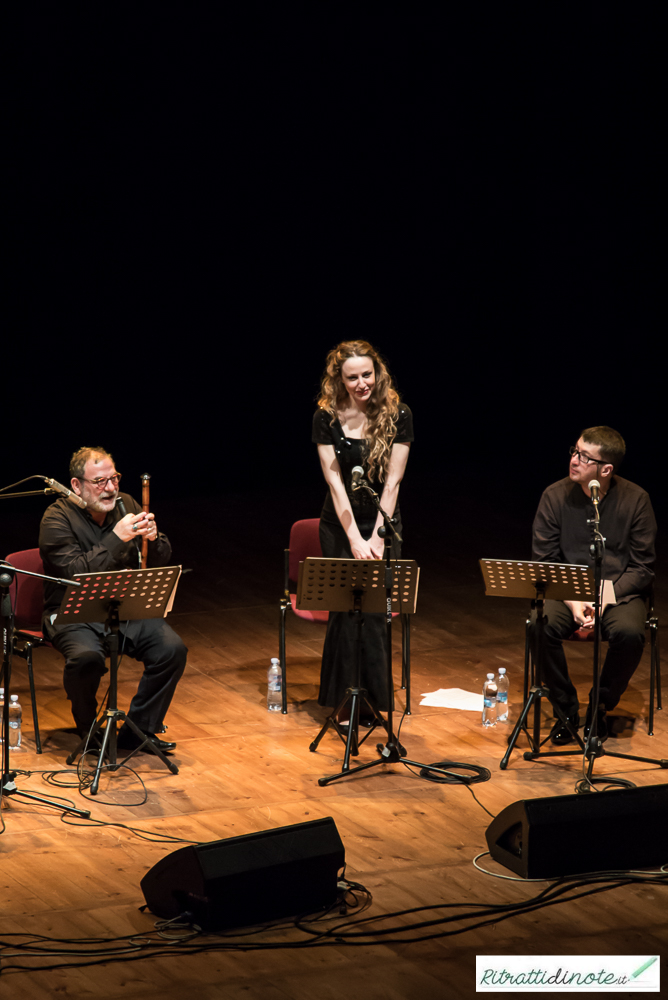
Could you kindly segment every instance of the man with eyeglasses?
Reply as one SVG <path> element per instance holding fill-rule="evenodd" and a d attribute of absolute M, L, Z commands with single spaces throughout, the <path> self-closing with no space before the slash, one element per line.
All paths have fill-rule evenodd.
<path fill-rule="evenodd" d="M 589 484 L 593 479 L 600 483 L 600 530 L 606 540 L 602 579 L 613 582 L 616 603 L 605 607 L 601 621 L 602 636 L 609 644 L 601 674 L 596 733 L 602 741 L 608 736 L 606 715 L 617 705 L 640 661 L 644 644 L 646 609 L 643 597 L 651 587 L 654 577 L 656 522 L 648 493 L 615 473 L 625 453 L 625 442 L 619 433 L 606 425 L 585 429 L 570 452 L 569 476 L 548 487 L 542 495 L 533 524 L 533 560 L 594 565 L 590 549 L 592 534 L 588 519 L 595 517 Z M 577 691 L 570 678 L 561 641 L 580 628 L 593 628 L 594 610 L 592 603 L 545 601 L 547 620 L 542 661 L 542 678 L 549 690 L 551 703 L 559 705 L 576 730 L 579 725 L 579 704 Z M 574 740 L 568 728 L 557 722 L 551 734 L 551 743 L 561 746 Z M 585 736 L 589 731 L 593 713 L 590 701 L 585 722 Z"/>
<path fill-rule="evenodd" d="M 170 565 L 172 547 L 165 535 L 160 533 L 153 513 L 146 513 L 131 496 L 119 493 L 120 474 L 116 470 L 113 457 L 102 448 L 81 448 L 71 457 L 70 470 L 72 491 L 86 502 L 85 510 L 62 497 L 46 510 L 41 523 L 39 545 L 46 574 L 69 579 L 78 573 L 138 568 L 138 544 L 145 536 L 148 541 L 148 564 L 152 567 Z M 157 736 L 186 662 L 187 648 L 163 618 L 119 623 L 119 650 L 144 663 L 144 672 L 127 715 L 164 753 L 174 750 L 176 745 Z M 53 622 L 65 591 L 63 587 L 45 580 L 43 626 L 46 637 L 65 656 L 64 685 L 78 732 L 82 738 L 88 734 L 97 714 L 97 692 L 101 677 L 106 672 L 103 623 L 87 623 L 55 626 Z M 140 743 L 128 726 L 122 726 L 118 735 L 118 748 L 132 750 Z M 127 512 L 124 516 L 116 505 L 120 494 Z"/>

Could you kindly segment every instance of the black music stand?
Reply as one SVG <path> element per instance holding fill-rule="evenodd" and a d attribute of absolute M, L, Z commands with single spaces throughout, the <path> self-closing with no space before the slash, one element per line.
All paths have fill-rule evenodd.
<path fill-rule="evenodd" d="M 65 594 L 54 624 L 105 623 L 107 647 L 110 663 L 110 673 L 108 703 L 104 718 L 97 720 L 91 730 L 67 758 L 70 765 L 81 751 L 85 752 L 89 744 L 106 720 L 101 748 L 90 790 L 92 795 L 97 794 L 102 767 L 115 771 L 121 766 L 117 762 L 117 724 L 123 721 L 142 743 L 125 758 L 124 763 L 143 749 L 155 754 L 173 774 L 178 774 L 178 768 L 117 705 L 118 641 L 118 629 L 120 621 L 164 618 L 172 607 L 181 570 L 180 565 L 150 569 L 110 571 L 74 575 L 81 585 L 80 590 L 70 587 Z"/>
<path fill-rule="evenodd" d="M 531 600 L 536 609 L 535 675 L 521 713 L 509 739 L 506 752 L 500 763 L 500 769 L 506 769 L 512 751 L 521 731 L 527 736 L 531 749 L 524 753 L 524 759 L 531 761 L 541 758 L 584 754 L 591 761 L 596 757 L 606 755 L 656 764 L 668 768 L 668 762 L 607 751 L 603 748 L 600 740 L 590 739 L 586 747 L 575 728 L 558 705 L 552 705 L 556 717 L 575 739 L 579 747 L 569 750 L 542 751 L 541 746 L 549 739 L 549 735 L 540 743 L 540 702 L 543 697 L 549 697 L 549 690 L 542 682 L 541 674 L 545 621 L 543 605 L 546 598 L 563 601 L 588 601 L 596 606 L 596 627 L 599 628 L 599 608 L 596 600 L 597 584 L 595 573 L 586 565 L 509 560 L 481 559 L 479 562 L 485 583 L 487 596 L 518 597 Z M 524 724 L 532 706 L 534 710 L 533 737 Z M 598 642 L 595 651 L 595 685 L 597 682 Z"/>
<path fill-rule="evenodd" d="M 313 753 L 330 726 L 346 744 L 343 771 L 349 771 L 349 756 L 358 756 L 359 748 L 379 725 L 387 729 L 387 725 L 365 689 L 361 687 L 361 654 L 364 613 L 384 613 L 386 609 L 386 596 L 384 586 L 384 564 L 382 560 L 367 560 L 309 557 L 300 564 L 296 606 L 300 610 L 322 610 L 352 613 L 357 625 L 355 684 L 347 689 L 344 698 L 327 720 L 309 748 Z M 419 575 L 419 570 L 414 560 L 390 560 L 393 581 L 392 592 L 393 610 L 406 614 L 415 613 Z M 359 723 L 360 709 L 363 705 L 370 709 L 373 720 L 367 733 L 359 740 Z M 350 703 L 350 720 L 347 728 L 340 725 L 337 716 Z"/>
<path fill-rule="evenodd" d="M 537 612 L 536 625 L 536 642 L 535 675 L 521 713 L 509 739 L 507 751 L 500 763 L 500 768 L 505 769 L 520 732 L 524 731 L 532 750 L 525 754 L 525 759 L 534 759 L 538 756 L 569 755 L 584 753 L 585 746 L 576 729 L 558 705 L 553 706 L 555 714 L 564 727 L 566 727 L 578 744 L 578 749 L 568 751 L 540 752 L 540 699 L 550 696 L 548 688 L 542 684 L 542 661 L 545 621 L 544 602 L 547 598 L 564 601 L 594 601 L 594 579 L 591 569 L 586 565 L 510 560 L 480 559 L 480 565 L 486 587 L 486 595 L 530 599 Z M 525 720 L 534 706 L 533 738 L 525 725 Z"/>
<path fill-rule="evenodd" d="M 5 697 L 0 727 L 2 738 L 2 775 L 0 781 L 0 808 L 5 797 L 16 796 L 50 806 L 62 812 L 66 811 L 82 818 L 90 818 L 90 811 L 77 809 L 65 803 L 19 789 L 15 783 L 16 771 L 10 771 L 9 722 L 10 684 L 11 674 L 10 665 L 13 642 L 13 614 L 9 589 L 16 573 L 35 577 L 71 587 L 75 590 L 78 584 L 71 580 L 57 578 L 17 568 L 0 559 L 0 631 L 2 635 L 2 671 L 0 675 L 5 692 Z"/>
<path fill-rule="evenodd" d="M 381 605 L 386 617 L 387 641 L 387 684 L 390 697 L 390 706 L 384 726 L 387 732 L 387 740 L 385 744 L 377 743 L 376 748 L 380 756 L 379 759 L 352 768 L 344 769 L 339 773 L 318 779 L 318 785 L 323 786 L 342 777 L 373 768 L 381 764 L 402 762 L 408 765 L 421 768 L 422 772 L 430 772 L 450 778 L 461 780 L 461 775 L 436 765 L 425 764 L 408 759 L 393 732 L 393 696 L 392 651 L 392 608 L 395 601 L 399 610 L 411 602 L 407 592 L 395 585 L 395 580 L 391 557 L 392 538 L 396 536 L 398 541 L 402 541 L 395 527 L 394 522 L 381 507 L 378 495 L 366 481 L 361 480 L 357 488 L 364 488 L 381 515 L 384 523 L 378 530 L 378 534 L 384 538 L 384 554 L 382 580 L 382 587 L 380 577 L 372 588 L 385 595 Z M 414 563 L 415 569 L 414 585 L 416 598 L 419 572 Z M 378 562 L 374 560 L 354 560 L 363 566 Z"/>

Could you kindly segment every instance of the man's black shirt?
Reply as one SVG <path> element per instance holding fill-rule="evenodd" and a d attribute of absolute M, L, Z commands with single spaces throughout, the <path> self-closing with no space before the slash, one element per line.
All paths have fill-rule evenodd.
<path fill-rule="evenodd" d="M 39 546 L 45 574 L 70 579 L 78 573 L 138 568 L 138 554 L 135 540 L 124 542 L 112 530 L 122 516 L 117 507 L 108 513 L 102 526 L 97 524 L 86 509 L 79 508 L 65 497 L 54 502 L 45 512 L 40 527 Z M 160 533 L 156 541 L 148 543 L 148 562 L 151 567 L 170 565 L 171 546 L 166 536 Z M 44 618 L 48 617 L 59 609 L 66 587 L 44 580 Z M 137 514 L 143 509 L 130 495 L 120 493 L 128 513 Z"/>
<path fill-rule="evenodd" d="M 618 604 L 645 593 L 652 585 L 654 577 L 656 522 L 649 496 L 642 488 L 616 475 L 600 505 L 601 532 L 606 539 L 602 578 L 613 581 Z M 591 525 L 586 522 L 594 516 L 593 504 L 579 485 L 566 477 L 547 488 L 542 495 L 533 525 L 533 560 L 593 565 L 589 547 L 592 537 Z"/>

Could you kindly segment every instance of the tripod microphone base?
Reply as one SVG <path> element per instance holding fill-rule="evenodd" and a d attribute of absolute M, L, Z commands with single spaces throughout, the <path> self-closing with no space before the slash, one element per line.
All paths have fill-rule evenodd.
<path fill-rule="evenodd" d="M 345 745 L 343 772 L 349 771 L 350 756 L 359 756 L 359 747 L 366 741 L 376 728 L 382 726 L 387 730 L 387 724 L 373 703 L 369 700 L 366 690 L 358 687 L 347 688 L 345 697 L 338 707 L 328 718 L 315 739 L 309 746 L 310 752 L 315 752 L 321 740 L 329 728 L 333 728 Z M 368 730 L 360 741 L 359 734 L 359 720 L 361 708 L 366 708 L 372 721 Z M 349 722 L 346 727 L 338 721 L 338 717 L 349 705 Z"/>
<path fill-rule="evenodd" d="M 345 769 L 336 774 L 318 779 L 318 785 L 324 786 L 340 778 L 355 774 L 384 764 L 401 763 L 443 776 L 452 777 L 460 777 L 452 772 L 436 765 L 423 763 L 408 759 L 404 748 L 395 739 L 385 744 L 377 744 L 376 749 L 380 755 L 379 759 L 357 766 L 351 769 Z"/>
<path fill-rule="evenodd" d="M 0 787 L 3 802 L 3 806 L 6 805 L 5 798 L 13 797 L 17 797 L 30 800 L 77 816 L 86 819 L 90 818 L 90 810 L 80 810 L 66 805 L 61 801 L 54 800 L 18 789 L 14 781 L 17 772 L 8 772 L 2 776 L 2 781 Z"/>
<path fill-rule="evenodd" d="M 107 725 L 102 730 L 102 720 L 98 720 L 89 734 L 82 739 L 77 747 L 67 758 L 67 763 L 72 764 L 78 755 L 85 751 L 91 740 L 99 733 L 104 733 L 93 780 L 90 787 L 90 795 L 97 795 L 101 773 L 103 768 L 110 771 L 116 771 L 137 753 L 142 750 L 152 753 L 162 761 L 172 774 L 179 774 L 178 768 L 125 713 L 117 709 L 108 709 L 105 716 Z M 122 765 L 117 763 L 117 724 L 120 722 L 124 723 L 140 741 L 139 745 L 128 754 Z M 98 752 L 98 745 L 91 748 Z"/>

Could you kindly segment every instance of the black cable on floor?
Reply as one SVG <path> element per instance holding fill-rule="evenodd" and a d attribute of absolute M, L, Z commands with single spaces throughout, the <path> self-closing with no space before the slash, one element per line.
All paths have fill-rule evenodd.
<path fill-rule="evenodd" d="M 458 784 L 471 784 L 490 780 L 491 776 L 490 770 L 484 767 L 472 764 L 449 761 L 439 761 L 421 769 L 419 775 L 427 780 L 439 783 Z M 459 775 L 455 773 L 445 775 L 436 773 L 430 770 L 431 767 L 452 771 L 455 769 L 474 772 L 472 777 L 465 774 Z"/>

